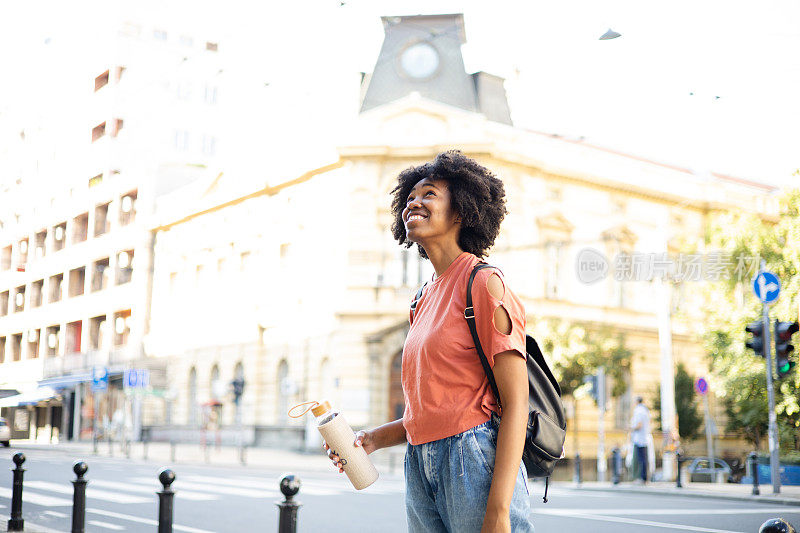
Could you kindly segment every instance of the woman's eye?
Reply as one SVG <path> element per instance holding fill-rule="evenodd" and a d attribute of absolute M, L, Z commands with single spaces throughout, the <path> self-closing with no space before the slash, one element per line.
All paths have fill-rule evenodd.
<path fill-rule="evenodd" d="M 428 191 L 426 194 L 426 196 L 429 195 L 434 195 L 434 192 L 432 191 Z"/>

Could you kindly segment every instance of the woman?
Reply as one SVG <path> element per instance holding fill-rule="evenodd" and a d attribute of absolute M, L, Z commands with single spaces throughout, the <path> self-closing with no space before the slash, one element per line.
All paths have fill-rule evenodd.
<path fill-rule="evenodd" d="M 506 211 L 503 184 L 490 171 L 456 150 L 440 154 L 431 162 L 402 171 L 393 192 L 393 236 L 407 248 L 416 242 L 421 256 L 430 260 L 436 273 L 410 314 L 410 327 L 403 351 L 402 382 L 406 406 L 403 418 L 357 434 L 355 444 L 370 453 L 378 449 L 408 442 L 405 461 L 406 507 L 410 532 L 521 532 L 534 531 L 528 519 L 530 507 L 525 467 L 521 460 L 528 412 L 528 386 L 525 355 L 525 312 L 519 300 L 508 290 L 498 269 L 481 269 L 473 282 L 473 303 L 480 342 L 493 370 L 503 408 L 499 423 L 492 413 L 501 413 L 485 374 L 464 317 L 467 282 L 473 268 L 493 244 Z M 330 459 L 343 472 L 337 456 L 329 452 Z"/>

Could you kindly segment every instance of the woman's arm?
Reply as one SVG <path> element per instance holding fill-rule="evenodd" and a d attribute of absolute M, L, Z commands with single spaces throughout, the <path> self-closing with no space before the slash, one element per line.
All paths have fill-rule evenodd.
<path fill-rule="evenodd" d="M 406 432 L 402 423 L 402 418 L 379 426 L 371 430 L 362 430 L 356 433 L 355 446 L 362 446 L 367 454 L 369 454 L 378 449 L 401 444 L 407 442 Z M 323 447 L 328 453 L 329 457 L 335 466 L 339 468 L 340 473 L 344 471 L 337 455 L 331 453 L 327 443 L 323 442 Z"/>
<path fill-rule="evenodd" d="M 517 352 L 509 351 L 496 355 L 493 371 L 501 398 L 502 414 L 499 428 L 493 476 L 482 531 L 510 531 L 510 505 L 523 452 L 528 415 L 528 386 L 526 362 Z"/>

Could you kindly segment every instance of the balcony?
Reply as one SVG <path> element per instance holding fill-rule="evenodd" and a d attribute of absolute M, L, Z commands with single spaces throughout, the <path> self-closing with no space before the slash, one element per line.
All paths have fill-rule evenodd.
<path fill-rule="evenodd" d="M 109 362 L 108 353 L 100 351 L 90 351 L 86 353 L 78 352 L 68 353 L 62 357 L 51 357 L 43 360 L 43 378 L 51 378 L 70 374 L 91 373 L 93 366 L 107 366 Z"/>

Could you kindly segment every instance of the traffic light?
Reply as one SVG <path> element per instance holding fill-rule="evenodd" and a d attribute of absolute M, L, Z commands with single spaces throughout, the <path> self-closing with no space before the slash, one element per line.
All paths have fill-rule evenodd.
<path fill-rule="evenodd" d="M 243 377 L 238 377 L 231 382 L 232 390 L 234 398 L 234 403 L 238 405 L 244 389 L 245 381 Z"/>
<path fill-rule="evenodd" d="M 598 376 L 596 375 L 584 376 L 583 380 L 584 384 L 590 384 L 589 391 L 589 395 L 594 399 L 595 403 L 599 405 L 599 395 L 598 380 Z"/>
<path fill-rule="evenodd" d="M 797 321 L 791 322 L 781 322 L 775 319 L 775 340 L 776 362 L 776 369 L 778 380 L 790 374 L 796 363 L 791 357 L 794 347 L 790 342 L 793 334 L 798 332 L 800 325 Z"/>
<path fill-rule="evenodd" d="M 760 357 L 765 357 L 764 348 L 764 322 L 760 320 L 751 323 L 746 326 L 745 331 L 753 336 L 746 341 L 745 346 L 752 350 Z"/>

